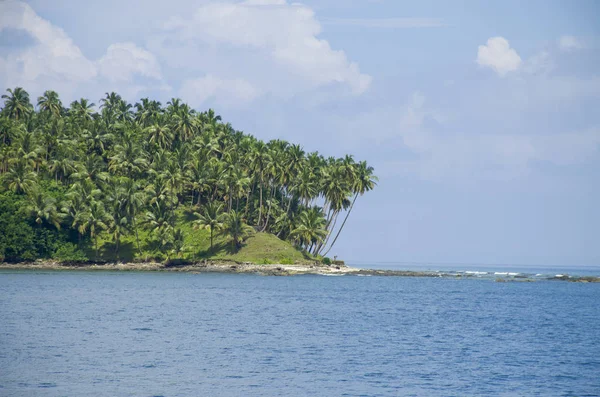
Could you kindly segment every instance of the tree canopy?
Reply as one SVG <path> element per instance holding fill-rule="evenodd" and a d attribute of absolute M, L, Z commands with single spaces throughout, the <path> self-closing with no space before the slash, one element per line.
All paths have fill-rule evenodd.
<path fill-rule="evenodd" d="M 142 256 L 139 232 L 147 233 L 167 257 L 184 252 L 182 228 L 176 215 L 186 210 L 188 223 L 210 232 L 211 249 L 215 232 L 228 237 L 233 248 L 238 249 L 252 232 L 266 232 L 288 241 L 311 256 L 325 255 L 337 241 L 357 198 L 375 187 L 377 179 L 365 161 L 356 162 L 350 154 L 342 158 L 326 157 L 316 152 L 306 153 L 301 146 L 282 140 L 263 141 L 235 129 L 212 110 L 199 112 L 174 97 L 165 105 L 145 97 L 132 105 L 115 92 L 108 93 L 96 104 L 85 98 L 74 101 L 66 108 L 55 91 L 45 91 L 33 107 L 28 93 L 19 86 L 3 94 L 4 105 L 0 113 L 0 210 L 11 219 L 18 219 L 23 228 L 16 230 L 10 222 L 0 222 L 0 258 L 19 260 L 37 257 L 51 257 L 58 252 L 71 252 L 92 243 L 97 259 L 99 235 L 112 239 L 118 256 L 120 240 L 125 236 L 135 236 L 137 253 Z M 39 249 L 23 247 L 15 242 L 24 232 L 31 235 L 21 240 L 29 242 L 43 234 L 54 242 Z"/>

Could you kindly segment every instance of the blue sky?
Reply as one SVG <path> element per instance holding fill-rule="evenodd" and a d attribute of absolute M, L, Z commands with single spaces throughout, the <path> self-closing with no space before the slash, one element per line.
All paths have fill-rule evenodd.
<path fill-rule="evenodd" d="M 600 265 L 600 23 L 600 5 L 594 1 L 457 1 L 327 0 L 292 3 L 279 0 L 224 1 L 152 0 L 85 2 L 70 0 L 33 0 L 26 2 L 7 0 L 0 2 L 0 89 L 23 85 L 35 98 L 46 89 L 58 90 L 65 102 L 85 96 L 97 102 L 106 91 L 115 90 L 131 101 L 148 96 L 164 101 L 179 96 L 199 111 L 212 107 L 236 128 L 264 139 L 283 138 L 330 156 L 349 153 L 372 164 L 380 178 L 379 187 L 359 200 L 333 253 L 349 261 L 410 261 L 499 264 Z"/>

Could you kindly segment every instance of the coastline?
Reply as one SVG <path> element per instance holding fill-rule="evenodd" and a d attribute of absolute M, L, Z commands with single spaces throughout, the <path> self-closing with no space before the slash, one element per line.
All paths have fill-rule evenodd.
<path fill-rule="evenodd" d="M 246 262 L 241 263 L 229 261 L 207 261 L 181 264 L 175 263 L 144 262 L 70 263 L 37 260 L 39 261 L 12 263 L 0 262 L 0 270 L 76 271 L 82 271 L 167 272 L 209 273 L 244 274 L 256 274 L 270 276 L 317 275 L 330 276 L 371 276 L 467 279 L 481 278 L 474 274 L 456 274 L 439 271 L 389 270 L 367 269 L 343 265 L 303 264 L 257 264 Z M 495 282 L 525 282 L 548 281 L 561 281 L 587 283 L 600 283 L 600 277 L 590 276 L 578 276 L 559 275 L 536 279 L 526 276 L 496 277 Z M 493 278 L 487 278 L 493 281 Z"/>

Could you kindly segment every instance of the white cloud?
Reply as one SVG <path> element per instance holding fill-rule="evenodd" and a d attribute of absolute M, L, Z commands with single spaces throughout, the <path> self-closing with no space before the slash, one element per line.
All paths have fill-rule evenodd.
<path fill-rule="evenodd" d="M 510 180 L 524 177 L 532 173 L 537 163 L 541 162 L 558 166 L 570 166 L 582 164 L 600 152 L 600 127 L 586 128 L 567 132 L 542 130 L 533 132 L 524 130 L 488 130 L 481 122 L 468 117 L 457 124 L 455 119 L 428 105 L 427 99 L 422 92 L 414 92 L 405 104 L 397 107 L 367 111 L 345 120 L 339 120 L 336 128 L 344 133 L 341 143 L 354 140 L 353 145 L 347 148 L 354 150 L 358 147 L 371 147 L 376 154 L 382 151 L 396 153 L 391 157 L 377 155 L 376 167 L 380 173 L 389 176 L 398 174 L 416 176 L 420 179 L 439 182 L 452 181 Z M 500 114 L 506 123 L 510 123 L 511 114 Z M 485 117 L 483 123 L 491 122 Z M 482 111 L 473 107 L 473 112 Z M 502 108 L 495 111 L 502 112 Z"/>
<path fill-rule="evenodd" d="M 105 55 L 98 61 L 99 73 L 112 81 L 130 81 L 134 74 L 138 74 L 144 76 L 156 79 L 161 79 L 161 74 L 160 67 L 154 55 L 148 51 L 138 47 L 132 43 L 117 43 L 109 46 Z"/>
<path fill-rule="evenodd" d="M 326 25 L 352 26 L 368 28 L 393 28 L 397 29 L 412 28 L 427 28 L 442 27 L 446 26 L 442 20 L 438 18 L 324 18 L 320 20 Z"/>
<path fill-rule="evenodd" d="M 583 48 L 583 45 L 576 37 L 572 36 L 563 36 L 559 38 L 558 42 L 558 46 L 560 50 L 565 51 L 571 51 L 581 49 Z"/>
<path fill-rule="evenodd" d="M 63 30 L 37 15 L 29 5 L 21 1 L 7 0 L 0 3 L 0 32 L 9 29 L 24 31 L 33 39 L 34 44 L 29 47 L 19 49 L 0 56 L 0 85 L 4 87 L 22 86 L 35 95 L 47 89 L 57 90 L 65 98 L 73 99 L 83 86 L 89 87 L 101 82 L 110 83 L 118 82 L 131 83 L 135 74 L 157 79 L 161 78 L 160 68 L 153 55 L 131 43 L 117 43 L 109 46 L 105 55 L 97 61 L 88 59 L 74 42 Z M 132 84 L 121 88 L 130 92 L 138 92 L 141 86 Z"/>
<path fill-rule="evenodd" d="M 25 31 L 35 40 L 36 44 L 19 52 L 10 54 L 2 58 L 3 67 L 0 74 L 4 79 L 5 84 L 10 83 L 24 85 L 30 82 L 45 81 L 43 82 L 58 81 L 76 82 L 96 77 L 97 71 L 94 63 L 85 58 L 79 49 L 65 33 L 62 29 L 54 26 L 37 15 L 30 6 L 22 2 L 8 0 L 0 4 L 0 32 L 5 29 L 13 29 Z"/>
<path fill-rule="evenodd" d="M 505 76 L 508 72 L 515 71 L 519 68 L 522 62 L 520 57 L 515 50 L 511 48 L 508 41 L 502 37 L 493 37 L 488 39 L 486 45 L 480 45 L 478 48 L 477 63 L 482 66 L 491 68 L 492 69 L 501 76 Z"/>
<path fill-rule="evenodd" d="M 246 81 L 241 79 L 222 79 L 212 75 L 207 75 L 201 78 L 193 79 L 184 81 L 179 93 L 183 100 L 187 101 L 193 106 L 198 107 L 208 99 L 215 99 L 225 104 L 234 105 L 245 103 L 250 101 L 255 98 L 260 94 L 259 90 Z"/>
<path fill-rule="evenodd" d="M 149 47 L 169 62 L 172 67 L 185 70 L 189 78 L 208 75 L 220 76 L 223 80 L 243 79 L 259 90 L 262 94 L 280 97 L 289 97 L 306 92 L 332 86 L 341 87 L 356 95 L 362 94 L 369 88 L 372 77 L 361 72 L 357 64 L 349 61 L 344 51 L 332 49 L 328 41 L 319 38 L 321 27 L 312 9 L 300 4 L 289 4 L 284 1 L 253 0 L 240 3 L 224 2 L 212 2 L 200 6 L 187 18 L 171 18 L 163 25 L 164 31 L 149 40 Z M 224 96 L 226 92 L 218 92 L 216 96 Z"/>

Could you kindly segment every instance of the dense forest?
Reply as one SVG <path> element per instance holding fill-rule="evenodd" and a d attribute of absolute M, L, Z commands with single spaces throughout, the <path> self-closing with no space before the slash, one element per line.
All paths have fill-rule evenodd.
<path fill-rule="evenodd" d="M 306 153 L 300 146 L 281 140 L 265 142 L 235 129 L 212 110 L 199 113 L 175 97 L 164 106 L 159 102 L 145 98 L 132 105 L 115 93 L 107 93 L 97 105 L 86 99 L 76 100 L 66 108 L 55 91 L 46 91 L 33 105 L 27 91 L 18 87 L 5 91 L 0 118 L 0 260 L 12 261 L 51 258 L 75 261 L 100 260 L 99 248 L 109 243 L 118 259 L 122 241 L 130 241 L 136 259 L 190 258 L 191 247 L 185 235 L 191 230 L 203 230 L 210 242 L 204 257 L 210 257 L 215 239 L 225 239 L 233 250 L 242 248 L 246 239 L 254 233 L 269 233 L 291 243 L 307 257 L 324 258 L 336 243 L 358 196 L 374 188 L 377 179 L 365 161 L 356 162 L 351 155 L 341 158 L 325 157 L 316 152 Z"/>

